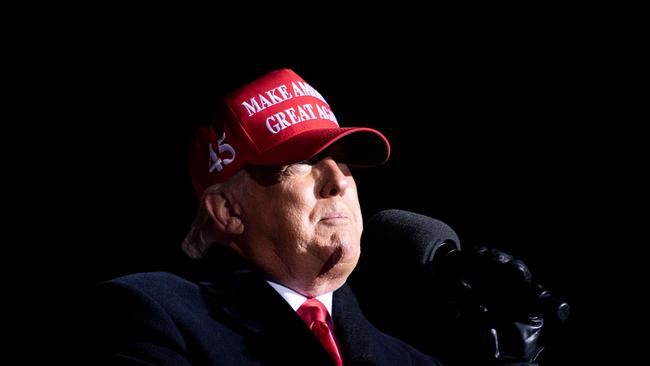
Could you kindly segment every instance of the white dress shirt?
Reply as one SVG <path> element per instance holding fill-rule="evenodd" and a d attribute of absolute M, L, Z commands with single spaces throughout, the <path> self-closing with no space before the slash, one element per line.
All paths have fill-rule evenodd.
<path fill-rule="evenodd" d="M 271 281 L 265 281 L 274 288 L 285 300 L 292 307 L 295 312 L 301 306 L 308 298 L 296 292 L 291 289 Z M 332 315 L 332 304 L 333 292 L 329 292 L 316 297 L 317 300 L 324 304 L 331 317 Z"/>

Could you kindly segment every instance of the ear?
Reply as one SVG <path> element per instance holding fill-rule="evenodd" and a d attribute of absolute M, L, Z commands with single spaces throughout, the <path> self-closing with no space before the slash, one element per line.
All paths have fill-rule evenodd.
<path fill-rule="evenodd" d="M 243 233 L 244 226 L 241 220 L 241 210 L 238 204 L 230 197 L 227 196 L 222 192 L 214 194 L 209 194 L 204 196 L 204 204 L 214 224 L 219 231 L 226 234 L 234 235 L 238 235 Z"/>

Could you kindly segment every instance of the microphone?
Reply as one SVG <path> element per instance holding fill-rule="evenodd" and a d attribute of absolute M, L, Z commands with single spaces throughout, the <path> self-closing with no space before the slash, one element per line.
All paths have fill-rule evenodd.
<path fill-rule="evenodd" d="M 433 268 L 430 264 L 439 262 L 451 252 L 460 249 L 460 241 L 454 230 L 442 221 L 416 213 L 394 209 L 381 211 L 370 218 L 365 226 L 361 240 L 362 251 L 369 265 L 395 269 L 400 274 L 431 276 Z"/>
<path fill-rule="evenodd" d="M 423 291 L 421 287 L 436 284 L 456 300 L 476 302 L 489 308 L 493 305 L 507 311 L 527 312 L 550 320 L 565 321 L 569 314 L 569 304 L 557 298 L 539 284 L 533 282 L 531 274 L 525 264 L 509 255 L 498 250 L 485 248 L 461 250 L 460 241 L 454 230 L 442 221 L 423 215 L 406 211 L 393 209 L 379 212 L 368 220 L 361 239 L 363 264 L 378 273 L 399 279 L 401 283 L 408 283 Z"/>

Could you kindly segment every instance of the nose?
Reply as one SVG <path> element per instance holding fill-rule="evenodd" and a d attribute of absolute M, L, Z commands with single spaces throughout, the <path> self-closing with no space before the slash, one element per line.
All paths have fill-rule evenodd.
<path fill-rule="evenodd" d="M 322 181 L 320 192 L 321 197 L 330 197 L 344 194 L 350 185 L 350 181 L 351 177 L 347 168 L 343 168 L 333 159 L 328 157 L 322 160 L 318 163 L 322 173 L 321 177 Z"/>

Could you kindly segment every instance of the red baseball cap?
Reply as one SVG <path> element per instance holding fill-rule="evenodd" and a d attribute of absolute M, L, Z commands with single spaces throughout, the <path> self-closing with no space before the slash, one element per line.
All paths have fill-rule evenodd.
<path fill-rule="evenodd" d="M 349 160 L 348 165 L 359 167 L 368 167 L 382 164 L 387 161 L 390 154 L 390 145 L 384 135 L 371 128 L 348 127 L 342 128 L 322 95 L 291 70 L 283 69 L 268 73 L 233 92 L 225 98 L 225 112 L 217 125 L 199 129 L 192 142 L 190 157 L 192 181 L 198 197 L 210 185 L 223 182 L 246 165 L 279 166 L 286 165 L 309 159 L 322 151 L 335 142 L 343 139 Z"/>

